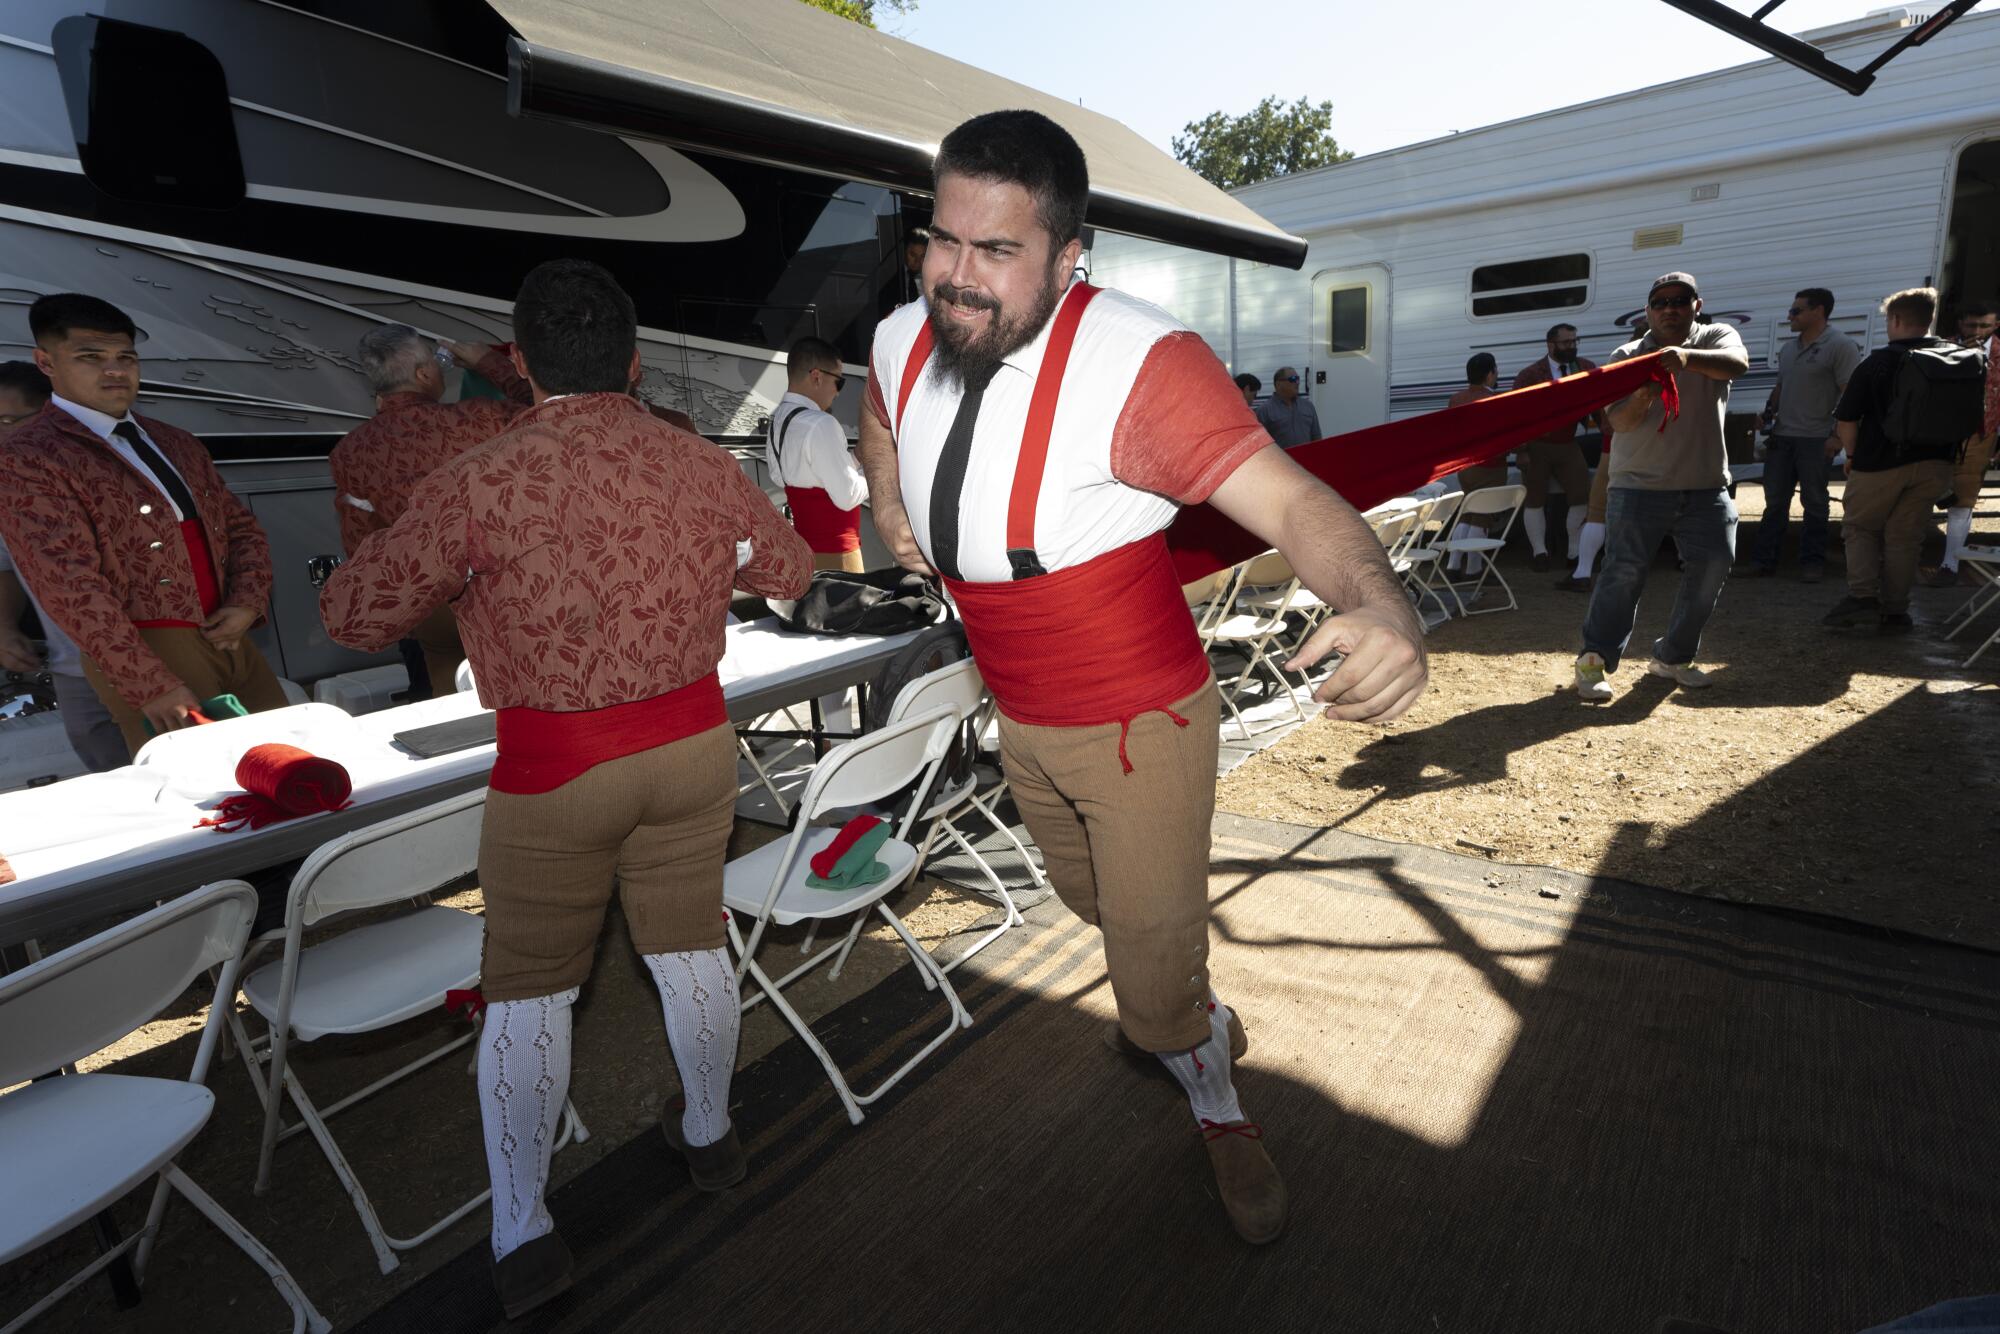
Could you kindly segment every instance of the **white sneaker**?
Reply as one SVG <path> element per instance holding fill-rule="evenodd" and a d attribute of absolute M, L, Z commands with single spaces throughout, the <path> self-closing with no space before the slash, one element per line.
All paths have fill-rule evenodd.
<path fill-rule="evenodd" d="M 1653 675 L 1674 680 L 1683 688 L 1698 689 L 1708 687 L 1714 683 L 1711 677 L 1691 664 L 1670 665 L 1654 657 L 1649 663 L 1648 671 Z"/>
<path fill-rule="evenodd" d="M 1606 678 L 1605 666 L 1601 656 L 1587 651 L 1575 661 L 1575 692 L 1582 701 L 1596 703 L 1605 703 L 1612 700 L 1613 692 Z"/>

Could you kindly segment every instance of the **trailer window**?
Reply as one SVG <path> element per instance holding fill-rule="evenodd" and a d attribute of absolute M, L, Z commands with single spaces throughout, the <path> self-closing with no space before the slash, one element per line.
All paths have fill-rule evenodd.
<path fill-rule="evenodd" d="M 1366 284 L 1333 289 L 1329 292 L 1329 354 L 1362 354 L 1369 350 L 1369 317 L 1370 287 Z"/>
<path fill-rule="evenodd" d="M 245 180 L 224 71 L 214 55 L 200 43 L 178 32 L 93 16 L 73 15 L 54 24 L 52 43 L 80 162 L 88 180 L 107 195 L 134 202 L 225 209 L 245 199 Z"/>
<path fill-rule="evenodd" d="M 1542 310 L 1574 308 L 1588 304 L 1592 258 L 1587 254 L 1572 254 L 1484 265 L 1473 269 L 1471 281 L 1472 314 L 1476 317 L 1500 316 Z"/>

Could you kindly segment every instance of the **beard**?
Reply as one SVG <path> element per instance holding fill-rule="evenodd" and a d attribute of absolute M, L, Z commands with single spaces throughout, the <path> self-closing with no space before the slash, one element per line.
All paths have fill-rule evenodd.
<path fill-rule="evenodd" d="M 1067 286 L 1053 269 L 1030 308 L 1012 313 L 995 297 L 956 287 L 941 279 L 931 290 L 927 315 L 933 335 L 933 360 L 942 372 L 961 387 L 985 387 L 1004 360 L 1036 337 L 1050 319 Z M 986 330 L 976 333 L 955 322 L 942 308 L 947 304 L 993 312 Z"/>

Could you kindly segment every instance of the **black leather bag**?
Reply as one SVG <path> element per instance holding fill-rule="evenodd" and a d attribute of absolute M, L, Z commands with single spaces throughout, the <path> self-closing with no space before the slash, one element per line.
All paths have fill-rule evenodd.
<path fill-rule="evenodd" d="M 809 590 L 796 602 L 784 626 L 795 632 L 829 635 L 895 635 L 936 625 L 949 613 L 940 588 L 932 579 L 899 569 L 857 574 L 835 571 L 815 572 Z"/>

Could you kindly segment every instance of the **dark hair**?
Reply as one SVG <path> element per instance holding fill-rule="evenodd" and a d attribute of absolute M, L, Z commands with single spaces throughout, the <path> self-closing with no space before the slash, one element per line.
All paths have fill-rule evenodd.
<path fill-rule="evenodd" d="M 2000 315 L 2000 305 L 1990 299 L 1970 299 L 1961 303 L 1958 312 L 1960 316 L 1981 316 Z"/>
<path fill-rule="evenodd" d="M 1469 358 L 1466 364 L 1466 378 L 1468 385 L 1477 385 L 1483 383 L 1487 375 L 1497 373 L 1498 366 L 1496 357 L 1491 352 L 1480 352 Z"/>
<path fill-rule="evenodd" d="M 47 402 L 52 393 L 52 386 L 46 375 L 32 362 L 21 360 L 0 361 L 0 389 L 11 389 L 21 394 L 24 398 L 37 403 Z"/>
<path fill-rule="evenodd" d="M 910 230 L 904 237 L 904 244 L 906 248 L 912 244 L 928 244 L 930 237 L 930 231 L 925 227 L 918 226 Z"/>
<path fill-rule="evenodd" d="M 1577 332 L 1576 325 L 1565 323 L 1559 323 L 1550 327 L 1545 334 L 1545 342 L 1554 340 L 1561 331 L 1568 330 L 1573 333 Z"/>
<path fill-rule="evenodd" d="M 1074 139 L 1054 121 L 1039 113 L 1023 109 L 990 112 L 963 122 L 944 137 L 934 160 L 934 180 L 952 174 L 1022 186 L 1034 199 L 1038 218 L 1057 250 L 1079 237 L 1090 188 L 1085 155 Z"/>
<path fill-rule="evenodd" d="M 838 349 L 830 341 L 809 335 L 798 338 L 788 348 L 786 358 L 789 379 L 799 379 L 814 369 L 837 373 L 842 364 Z"/>
<path fill-rule="evenodd" d="M 537 265 L 524 279 L 513 307 L 515 339 L 533 382 L 550 395 L 598 392 L 626 393 L 630 387 L 630 365 L 636 345 L 636 315 L 633 302 L 608 271 L 593 262 L 575 259 L 556 259 Z"/>
<path fill-rule="evenodd" d="M 1254 393 L 1261 391 L 1262 383 L 1255 375 L 1248 373 L 1241 373 L 1234 377 L 1234 382 L 1239 389 L 1247 389 Z"/>
<path fill-rule="evenodd" d="M 29 308 L 29 325 L 31 334 L 38 343 L 48 339 L 61 339 L 74 330 L 83 329 L 99 332 L 123 334 L 137 342 L 137 329 L 131 319 L 119 308 L 100 298 L 80 293 L 57 293 L 41 296 Z"/>
<path fill-rule="evenodd" d="M 1834 295 L 1826 288 L 1810 287 L 1795 292 L 1795 299 L 1820 308 L 1830 316 L 1834 308 L 1835 300 Z"/>

